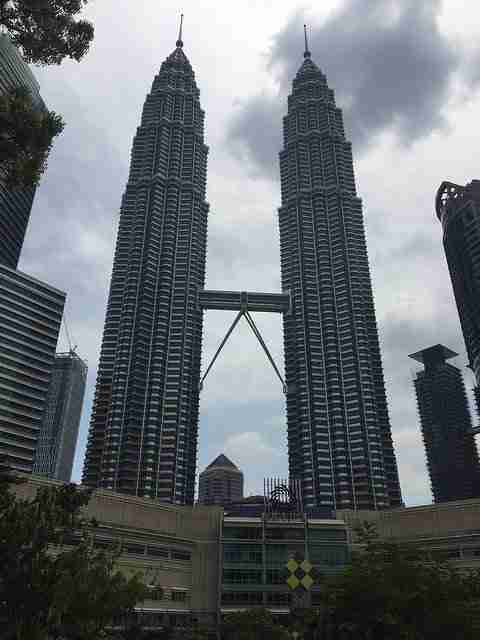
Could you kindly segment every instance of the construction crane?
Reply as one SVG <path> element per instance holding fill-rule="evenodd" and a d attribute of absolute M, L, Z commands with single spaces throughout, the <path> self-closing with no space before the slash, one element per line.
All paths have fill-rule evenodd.
<path fill-rule="evenodd" d="M 72 342 L 70 334 L 68 327 L 65 310 L 64 309 L 63 320 L 63 324 L 69 348 L 70 353 L 75 353 L 76 350 L 78 345 L 76 343 L 72 348 Z"/>

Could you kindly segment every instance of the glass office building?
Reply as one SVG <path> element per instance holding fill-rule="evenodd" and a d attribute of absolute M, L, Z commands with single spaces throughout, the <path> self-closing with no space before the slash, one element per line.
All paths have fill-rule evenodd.
<path fill-rule="evenodd" d="M 66 294 L 30 276 L 0 264 L 0 456 L 5 457 L 13 470 L 30 473 L 32 471 L 45 409 L 45 405 L 65 301 Z"/>
<path fill-rule="evenodd" d="M 84 398 L 87 373 L 88 369 L 86 364 L 73 350 L 66 353 L 56 353 L 53 365 L 42 425 L 39 438 L 34 467 L 34 472 L 45 475 L 50 478 L 70 482 Z"/>
<path fill-rule="evenodd" d="M 423 364 L 425 370 L 418 371 L 414 382 L 432 492 L 435 502 L 466 499 L 480 496 L 480 470 L 478 453 L 472 430 L 472 424 L 465 387 L 460 369 L 446 361 L 459 355 L 442 345 L 438 344 L 408 356 Z"/>
<path fill-rule="evenodd" d="M 313 584 L 306 580 L 307 590 L 299 587 L 305 606 L 320 604 L 321 576 L 334 575 L 342 570 L 349 560 L 349 552 L 346 527 L 344 521 L 305 512 L 291 517 L 266 512 L 263 495 L 226 508 L 221 535 L 222 583 L 219 605 L 222 613 L 252 607 L 265 607 L 280 615 L 289 613 L 293 598 L 297 598 L 297 591 L 292 590 L 287 581 L 292 576 L 286 564 L 292 559 L 306 560 L 313 569 L 297 573 L 299 580 L 304 579 L 304 574 L 312 576 Z"/>
<path fill-rule="evenodd" d="M 7 188 L 2 179 L 2 174 L 0 169 L 0 263 L 13 269 L 17 268 L 18 263 L 25 236 L 35 192 L 35 188 L 15 189 Z M 12 43 L 6 34 L 0 32 L 0 94 L 4 94 L 17 87 L 26 87 L 30 92 L 34 103 L 40 110 L 45 107 L 39 93 L 39 85 L 28 66 L 24 61 L 19 51 Z"/>

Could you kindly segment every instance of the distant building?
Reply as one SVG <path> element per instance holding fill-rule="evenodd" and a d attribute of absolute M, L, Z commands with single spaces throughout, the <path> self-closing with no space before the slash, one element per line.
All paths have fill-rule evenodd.
<path fill-rule="evenodd" d="M 472 425 L 465 388 L 460 369 L 445 361 L 459 355 L 442 345 L 438 344 L 408 356 L 424 365 L 425 369 L 418 372 L 414 382 L 428 467 L 434 499 L 436 503 L 452 500 L 458 500 L 480 496 L 480 472 L 478 455 L 472 431 Z"/>
<path fill-rule="evenodd" d="M 0 264 L 0 457 L 6 456 L 12 469 L 29 473 L 32 469 L 44 412 L 50 378 L 65 301 L 66 294 L 30 276 Z"/>
<path fill-rule="evenodd" d="M 477 410 L 480 416 L 480 249 L 480 180 L 473 180 L 468 185 L 462 186 L 448 182 L 443 182 L 437 192 L 435 205 L 437 216 L 441 222 L 443 230 L 443 242 L 466 348 L 469 359 L 469 365 L 474 373 L 477 386 L 474 390 Z"/>
<path fill-rule="evenodd" d="M 42 423 L 34 466 L 34 472 L 42 474 L 52 479 L 62 480 L 66 482 L 70 481 L 83 404 L 88 367 L 84 361 L 80 359 L 74 351 L 56 354 L 51 377 L 46 403 L 46 408 Z"/>
<path fill-rule="evenodd" d="M 224 454 L 220 454 L 199 476 L 199 494 L 198 501 L 200 504 L 213 505 L 225 505 L 242 499 L 244 481 L 243 474 L 233 462 Z"/>
<path fill-rule="evenodd" d="M 4 185 L 0 171 L 0 263 L 14 269 L 17 267 L 28 223 L 35 192 L 35 188 L 21 189 L 7 189 Z M 40 109 L 44 109 L 44 104 L 40 96 L 38 83 L 17 49 L 6 34 L 0 34 L 0 96 L 17 87 L 25 87 L 30 90 L 34 103 Z"/>

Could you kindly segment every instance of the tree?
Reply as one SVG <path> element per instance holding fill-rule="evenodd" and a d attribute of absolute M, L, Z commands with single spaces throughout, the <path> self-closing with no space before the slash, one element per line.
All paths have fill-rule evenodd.
<path fill-rule="evenodd" d="M 480 630 L 478 607 L 480 603 L 480 571 L 461 572 L 445 562 L 435 560 L 423 551 L 391 541 L 380 541 L 370 525 L 357 529 L 359 540 L 364 546 L 363 550 L 353 555 L 351 565 L 330 586 L 326 598 L 331 615 L 346 637 L 357 640 L 432 640 L 440 638 L 460 638 L 467 640 L 478 638 Z"/>
<path fill-rule="evenodd" d="M 146 597 L 145 587 L 134 577 L 127 580 L 114 566 L 119 551 L 105 552 L 93 548 L 91 531 L 96 522 L 82 517 L 82 509 L 89 501 L 90 493 L 71 485 L 40 487 L 32 499 L 18 499 L 11 490 L 10 480 L 4 472 L 0 477 L 0 636 L 4 640 L 46 640 L 51 638 L 74 640 L 96 640 L 114 618 L 123 618 L 131 614 L 136 603 Z M 76 538 L 79 544 L 66 546 Z"/>
<path fill-rule="evenodd" d="M 94 28 L 90 22 L 76 18 L 89 0 L 0 0 L 0 25 L 5 28 L 14 44 L 22 51 L 26 62 L 45 64 L 59 64 L 66 57 L 79 61 L 87 52 L 94 35 Z"/>
<path fill-rule="evenodd" d="M 259 608 L 228 614 L 226 615 L 221 631 L 222 640 L 287 640 L 289 637 L 288 633 L 283 626 L 276 624 L 271 614 L 268 610 Z"/>
<path fill-rule="evenodd" d="M 41 110 L 34 107 L 31 95 L 27 88 L 20 87 L 12 90 L 8 93 L 0 96 L 0 166 L 6 186 L 10 188 L 23 187 L 32 187 L 38 184 L 41 176 L 46 168 L 48 155 L 52 145 L 53 138 L 60 134 L 64 127 L 63 118 L 52 111 Z"/>
<path fill-rule="evenodd" d="M 66 57 L 79 61 L 87 52 L 94 35 L 94 28 L 89 21 L 76 19 L 89 0 L 0 0 L 0 25 L 8 34 L 13 44 L 20 49 L 26 62 L 42 64 L 59 64 Z M 62 118 L 53 112 L 33 105 L 30 93 L 26 88 L 20 87 L 2 96 L 0 103 L 0 179 L 8 188 L 27 188 L 37 185 L 46 167 L 46 162 L 53 140 L 64 128 Z"/>

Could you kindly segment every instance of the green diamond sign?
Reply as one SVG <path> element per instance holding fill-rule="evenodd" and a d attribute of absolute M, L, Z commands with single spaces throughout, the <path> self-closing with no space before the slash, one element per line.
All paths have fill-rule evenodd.
<path fill-rule="evenodd" d="M 286 583 L 292 591 L 301 589 L 307 591 L 309 590 L 315 582 L 315 570 L 309 561 L 304 559 L 297 554 L 295 557 L 290 558 L 286 565 L 287 573 Z"/>

